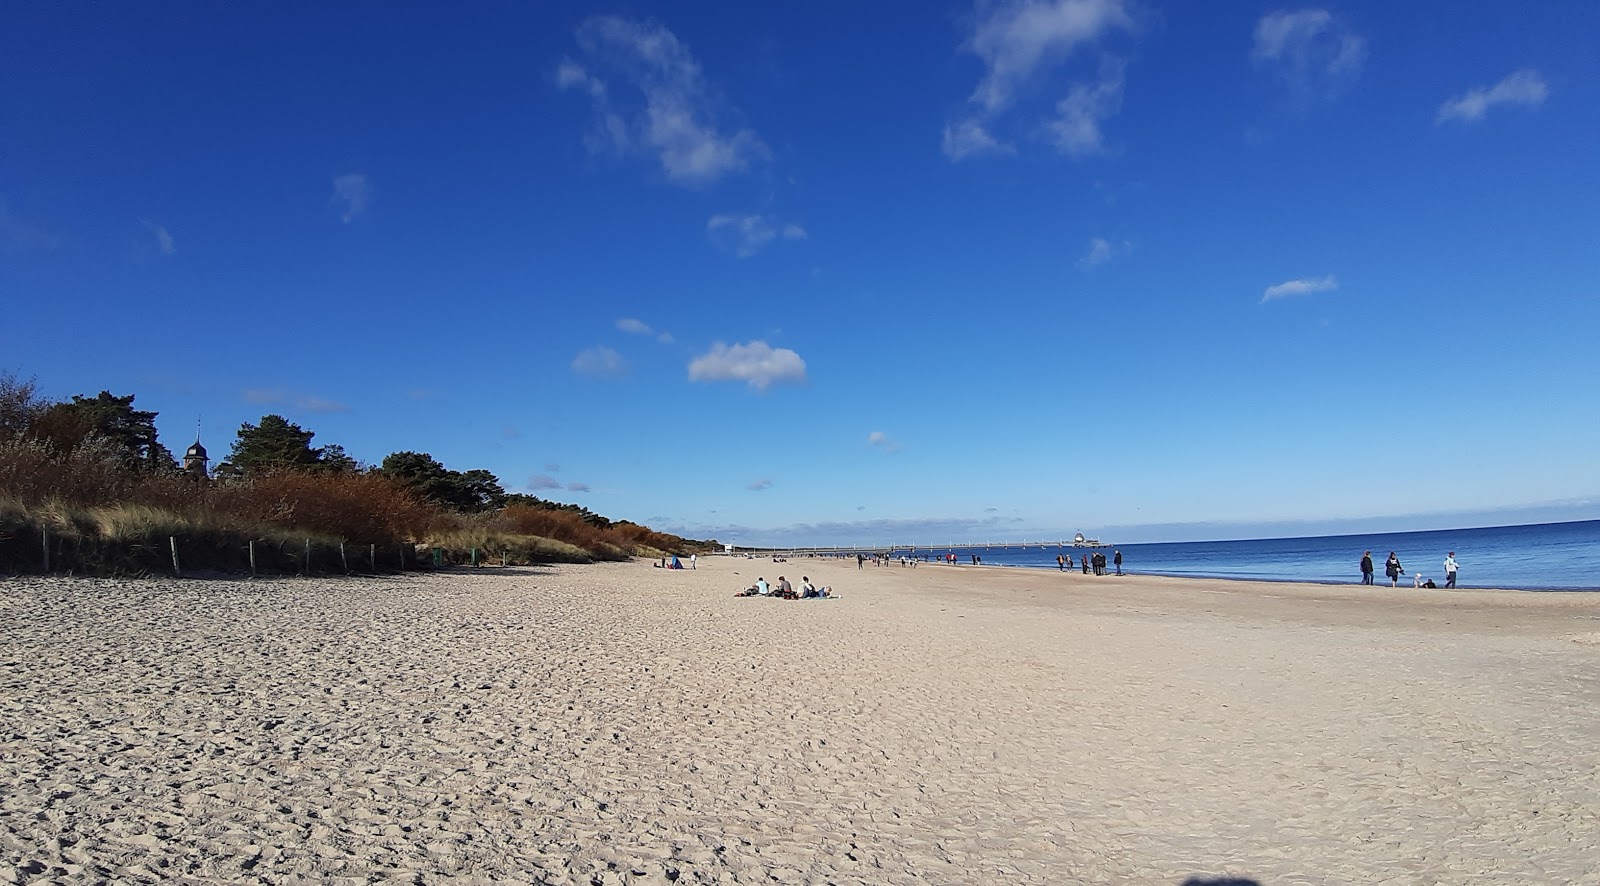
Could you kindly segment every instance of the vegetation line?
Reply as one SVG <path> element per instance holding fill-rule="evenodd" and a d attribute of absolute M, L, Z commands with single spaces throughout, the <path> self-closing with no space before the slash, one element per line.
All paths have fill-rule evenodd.
<path fill-rule="evenodd" d="M 212 470 L 199 440 L 185 452 L 183 465 L 158 438 L 154 413 L 133 408 L 134 396 L 100 395 L 53 402 L 40 397 L 34 380 L 0 373 L 0 573 L 51 571 L 96 574 L 171 573 L 175 554 L 185 571 L 246 573 L 255 572 L 296 574 L 386 571 L 470 562 L 474 555 L 512 564 L 577 563 L 704 551 L 716 543 L 688 540 L 627 521 L 613 521 L 579 506 L 506 492 L 491 471 L 452 471 L 424 452 L 398 451 L 376 466 L 363 465 L 337 445 L 312 447 L 314 434 L 276 414 L 240 426 L 228 457 Z M 352 558 L 352 545 L 367 554 Z"/>

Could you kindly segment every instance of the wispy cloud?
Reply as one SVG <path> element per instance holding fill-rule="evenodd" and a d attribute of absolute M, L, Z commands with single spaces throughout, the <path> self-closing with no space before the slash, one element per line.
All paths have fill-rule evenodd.
<path fill-rule="evenodd" d="M 1009 155 L 1015 153 L 1014 147 L 995 138 L 979 119 L 966 119 L 945 126 L 942 141 L 942 152 L 952 161 L 985 154 Z"/>
<path fill-rule="evenodd" d="M 522 434 L 519 429 L 513 426 L 507 425 L 502 427 L 501 432 L 501 437 L 508 440 L 521 438 Z"/>
<path fill-rule="evenodd" d="M 707 223 L 707 234 L 714 244 L 743 258 L 752 257 L 771 242 L 780 237 L 787 240 L 802 240 L 807 238 L 807 233 L 803 227 L 792 223 L 784 223 L 773 217 L 760 215 L 718 214 L 711 217 Z"/>
<path fill-rule="evenodd" d="M 879 431 L 873 431 L 868 436 L 868 444 L 888 454 L 893 454 L 901 451 L 901 445 L 897 442 L 892 440 L 885 432 Z"/>
<path fill-rule="evenodd" d="M 795 351 L 784 348 L 773 348 L 764 341 L 759 340 L 743 344 L 727 345 L 718 341 L 709 352 L 693 359 L 688 368 L 690 381 L 745 381 L 751 388 L 765 392 L 771 385 L 782 383 L 796 384 L 806 381 L 806 364 Z"/>
<path fill-rule="evenodd" d="M 32 221 L 18 216 L 12 213 L 5 198 L 0 195 L 0 251 L 11 252 L 20 252 L 55 249 L 61 245 L 60 239 L 46 231 L 43 227 Z"/>
<path fill-rule="evenodd" d="M 139 223 L 150 232 L 155 239 L 157 246 L 164 255 L 172 255 L 176 252 L 174 239 L 166 227 L 146 219 L 141 219 Z"/>
<path fill-rule="evenodd" d="M 371 202 L 372 188 L 366 175 L 358 173 L 349 173 L 333 178 L 333 193 L 329 203 L 339 211 L 341 220 L 347 224 L 366 211 Z"/>
<path fill-rule="evenodd" d="M 559 463 L 552 462 L 548 462 L 543 465 L 545 470 L 552 473 L 561 471 L 561 467 Z"/>
<path fill-rule="evenodd" d="M 626 373 L 626 363 L 622 356 L 612 348 L 604 346 L 598 346 L 582 350 L 571 363 L 572 370 L 581 375 L 600 380 L 615 380 L 623 377 Z"/>
<path fill-rule="evenodd" d="M 673 336 L 668 332 L 655 330 L 649 325 L 638 319 L 624 316 L 616 321 L 616 325 L 619 330 L 630 334 L 654 336 L 660 343 L 669 344 L 674 341 Z"/>
<path fill-rule="evenodd" d="M 1055 116 L 1045 124 L 1052 142 L 1061 152 L 1073 156 L 1082 156 L 1100 152 L 1103 148 L 1103 138 L 1100 123 L 1120 110 L 1124 80 L 1124 65 L 1116 61 L 1107 61 L 1102 67 L 1100 79 L 1092 83 L 1076 83 L 1067 96 L 1058 102 Z"/>
<path fill-rule="evenodd" d="M 1543 103 L 1548 96 L 1549 88 L 1538 71 L 1531 69 L 1524 69 L 1512 73 L 1491 87 L 1479 87 L 1447 100 L 1439 109 L 1436 115 L 1436 124 L 1454 120 L 1475 122 L 1483 119 L 1491 108 L 1501 105 L 1518 105 L 1528 107 L 1536 107 Z"/>
<path fill-rule="evenodd" d="M 1076 263 L 1078 268 L 1086 270 L 1102 265 L 1119 256 L 1125 255 L 1132 250 L 1132 244 L 1125 240 L 1115 244 L 1105 238 L 1095 237 L 1090 239 L 1085 253 Z"/>
<path fill-rule="evenodd" d="M 1257 63 L 1275 72 L 1286 84 L 1296 101 L 1302 103 L 1334 96 L 1346 85 L 1359 76 L 1367 55 L 1366 41 L 1325 9 L 1309 8 L 1295 11 L 1276 11 L 1262 16 L 1255 29 L 1252 57 Z"/>
<path fill-rule="evenodd" d="M 350 407 L 343 402 L 328 400 L 316 397 L 304 397 L 296 400 L 294 405 L 303 410 L 316 413 L 337 413 L 350 411 Z"/>
<path fill-rule="evenodd" d="M 552 490 L 562 488 L 562 483 L 554 478 L 547 475 L 542 474 L 531 477 L 528 482 L 528 488 L 535 490 Z"/>
<path fill-rule="evenodd" d="M 243 390 L 242 395 L 244 401 L 260 405 L 291 406 L 304 411 L 316 413 L 337 413 L 350 411 L 350 407 L 345 403 L 326 399 L 315 396 L 294 394 L 281 388 L 255 388 Z"/>
<path fill-rule="evenodd" d="M 970 112 L 944 128 L 942 149 L 951 161 L 984 154 L 1009 153 L 1014 149 L 992 133 L 992 123 L 1039 86 L 1038 82 L 1079 52 L 1089 50 L 1113 32 L 1131 32 L 1136 27 L 1130 0 L 1010 0 L 996 3 L 979 2 L 974 26 L 965 48 L 981 59 L 986 71 L 968 101 Z M 1045 126 L 1052 143 L 1068 154 L 1080 155 L 1100 149 L 1100 123 L 1120 108 L 1122 83 L 1120 63 L 1114 63 L 1114 77 L 1103 71 L 1099 82 L 1076 84 L 1058 104 Z"/>
<path fill-rule="evenodd" d="M 1012 104 L 1020 90 L 1040 71 L 1053 67 L 1079 49 L 1093 44 L 1110 31 L 1132 29 L 1133 23 L 1128 4 L 1122 0 L 1014 0 L 1010 2 L 980 4 L 979 16 L 967 47 L 983 61 L 987 70 L 970 100 L 988 113 L 997 112 Z"/>
<path fill-rule="evenodd" d="M 753 491 L 763 491 L 772 487 L 773 481 L 769 479 L 760 479 L 747 484 L 747 489 Z"/>
<path fill-rule="evenodd" d="M 579 482 L 571 482 L 566 485 L 566 490 L 572 492 L 590 492 L 591 488 L 588 484 Z"/>
<path fill-rule="evenodd" d="M 589 62 L 600 67 L 624 87 L 622 96 L 605 80 L 581 63 L 568 59 L 559 64 L 555 77 L 558 88 L 583 92 L 592 102 L 597 123 L 588 140 L 591 150 L 609 149 L 622 153 L 646 152 L 656 156 L 667 179 L 682 184 L 695 185 L 713 182 L 768 156 L 768 148 L 753 131 L 723 122 L 719 97 L 707 83 L 697 60 L 669 29 L 654 21 L 641 21 L 618 16 L 594 16 L 583 22 L 576 32 L 577 42 Z"/>
<path fill-rule="evenodd" d="M 1290 280 L 1267 287 L 1261 300 L 1262 303 L 1281 298 L 1311 294 L 1321 292 L 1338 290 L 1338 283 L 1335 276 L 1330 275 L 1318 278 L 1303 278 Z"/>

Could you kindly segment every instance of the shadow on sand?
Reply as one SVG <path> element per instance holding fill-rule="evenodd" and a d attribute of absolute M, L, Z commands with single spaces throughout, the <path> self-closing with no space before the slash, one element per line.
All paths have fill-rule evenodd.
<path fill-rule="evenodd" d="M 1195 876 L 1184 880 L 1181 886 L 1263 886 L 1258 881 L 1249 878 L 1231 877 L 1225 877 L 1215 878 Z"/>

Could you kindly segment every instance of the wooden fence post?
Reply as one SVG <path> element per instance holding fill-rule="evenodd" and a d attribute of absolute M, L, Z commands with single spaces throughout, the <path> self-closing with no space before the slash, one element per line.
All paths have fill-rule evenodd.
<path fill-rule="evenodd" d="M 308 576 L 311 574 L 310 569 L 311 545 L 309 538 L 304 541 L 304 552 L 305 552 L 303 568 L 303 573 Z"/>
<path fill-rule="evenodd" d="M 48 527 L 41 527 L 41 532 L 43 556 L 43 562 L 44 572 L 48 573 L 50 570 L 50 550 L 48 532 Z"/>
<path fill-rule="evenodd" d="M 375 543 L 370 545 L 369 558 L 371 570 L 375 575 L 377 573 L 376 562 Z"/>
<path fill-rule="evenodd" d="M 345 573 L 349 574 L 350 570 L 346 556 L 346 544 L 341 540 L 340 547 L 340 552 L 342 565 Z"/>
<path fill-rule="evenodd" d="M 255 553 L 254 541 L 253 539 L 248 542 L 248 549 L 250 570 L 252 577 L 255 577 L 257 572 Z"/>
<path fill-rule="evenodd" d="M 176 545 L 176 537 L 169 537 L 169 541 L 175 577 L 181 577 L 181 571 L 178 552 Z"/>

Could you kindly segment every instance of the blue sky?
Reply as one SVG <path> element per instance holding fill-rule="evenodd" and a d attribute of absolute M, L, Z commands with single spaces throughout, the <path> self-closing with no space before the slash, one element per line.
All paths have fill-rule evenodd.
<path fill-rule="evenodd" d="M 0 34 L 0 293 L 8 322 L 0 368 L 38 378 L 48 394 L 135 393 L 175 449 L 189 442 L 198 415 L 213 455 L 224 456 L 239 424 L 276 411 L 370 463 L 395 450 L 427 451 L 454 469 L 487 468 L 518 490 L 690 535 L 742 542 L 939 542 L 1095 535 L 1131 541 L 1600 517 L 1600 364 L 1593 346 L 1600 318 L 1600 4 L 1351 3 L 1327 6 L 1027 0 L 1007 3 L 603 4 L 208 4 L 11 4 Z"/>

